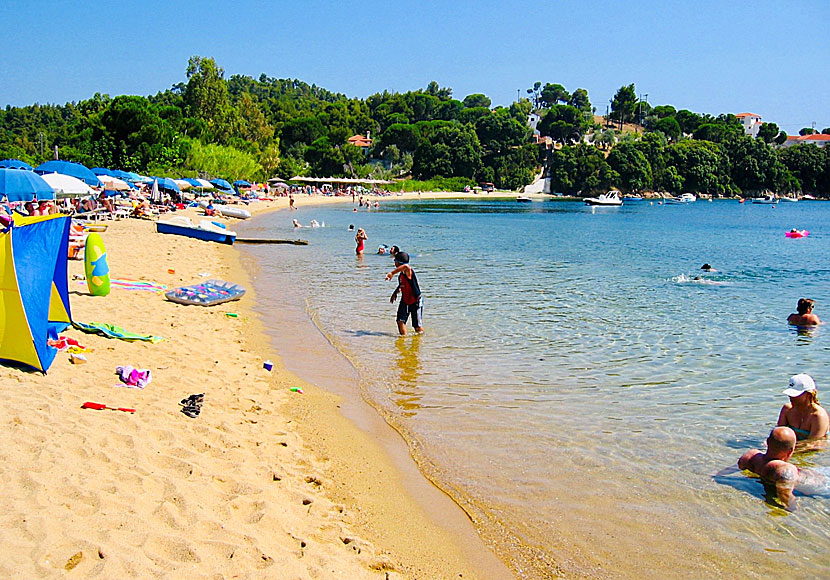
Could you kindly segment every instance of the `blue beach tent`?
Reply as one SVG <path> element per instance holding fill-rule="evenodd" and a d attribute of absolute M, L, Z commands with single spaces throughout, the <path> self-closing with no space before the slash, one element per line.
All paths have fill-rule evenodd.
<path fill-rule="evenodd" d="M 46 343 L 71 324 L 70 304 L 68 295 L 67 262 L 70 218 L 59 214 L 27 217 L 15 214 L 12 225 L 0 235 L 0 359 L 21 363 L 46 373 L 58 351 Z"/>

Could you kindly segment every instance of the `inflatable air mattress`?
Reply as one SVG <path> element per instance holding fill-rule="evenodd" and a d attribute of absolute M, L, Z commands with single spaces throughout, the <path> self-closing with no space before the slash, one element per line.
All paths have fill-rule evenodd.
<path fill-rule="evenodd" d="M 203 283 L 195 285 L 182 287 L 171 290 L 165 293 L 166 299 L 180 304 L 191 305 L 212 306 L 226 302 L 240 299 L 245 293 L 245 289 L 240 285 L 220 280 L 209 280 Z"/>

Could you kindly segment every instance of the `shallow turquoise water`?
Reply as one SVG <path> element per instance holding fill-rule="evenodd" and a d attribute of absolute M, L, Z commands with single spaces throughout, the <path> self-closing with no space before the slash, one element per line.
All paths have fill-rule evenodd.
<path fill-rule="evenodd" d="M 407 203 L 385 199 L 380 210 L 353 212 L 351 204 L 268 214 L 236 228 L 243 235 L 308 238 L 310 246 L 244 246 L 261 268 L 255 287 L 266 324 L 269 310 L 300 306 L 357 371 L 364 391 L 408 436 L 424 470 L 471 512 L 484 536 L 531 578 L 552 569 L 552 560 L 567 574 L 592 574 L 621 559 L 652 564 L 642 577 L 688 576 L 726 572 L 762 577 L 783 568 L 802 576 L 829 570 L 830 499 L 802 498 L 800 513 L 788 516 L 764 503 L 763 487 L 741 474 L 711 477 L 750 447 L 760 445 L 777 418 L 788 376 L 802 371 L 813 375 L 823 395 L 830 338 L 824 327 L 802 335 L 784 322 L 800 296 L 818 299 L 816 313 L 828 319 L 830 205 L 813 201 L 771 206 L 722 201 L 668 207 L 643 201 L 618 208 L 590 208 L 575 202 L 450 201 Z M 397 339 L 390 296 L 395 284 L 384 280 L 392 259 L 373 254 L 379 243 L 398 245 L 410 253 L 425 295 L 425 335 Z M 367 255 L 357 259 L 350 224 L 367 229 Z M 803 465 L 830 466 L 830 450 L 796 458 Z M 293 230 L 290 219 L 324 222 L 325 228 Z M 811 230 L 809 238 L 792 240 L 783 236 L 792 227 Z M 705 261 L 719 270 L 694 281 Z"/>

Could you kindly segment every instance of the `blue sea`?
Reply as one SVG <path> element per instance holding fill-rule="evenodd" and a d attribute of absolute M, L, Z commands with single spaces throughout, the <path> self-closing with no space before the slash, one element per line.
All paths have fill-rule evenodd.
<path fill-rule="evenodd" d="M 545 200 L 527 204 L 491 199 L 424 201 L 381 200 L 379 209 L 353 211 L 352 203 L 304 207 L 300 197 L 297 211 L 266 214 L 236 228 L 241 236 L 308 239 L 309 246 L 239 246 L 258 271 L 254 288 L 265 324 L 274 311 L 325 337 L 331 356 L 354 373 L 354 396 L 363 395 L 405 436 L 421 469 L 468 512 L 484 540 L 523 577 L 638 577 L 642 578 L 767 577 L 782 573 L 798 578 L 830 576 L 830 498 L 799 497 L 799 510 L 792 515 L 770 504 L 759 481 L 740 473 L 719 474 L 749 448 L 761 446 L 786 398 L 781 392 L 792 374 L 806 372 L 815 377 L 821 401 L 830 390 L 830 330 L 800 331 L 784 322 L 802 296 L 817 300 L 816 314 L 830 321 L 830 204 L 806 201 L 770 206 L 722 200 L 674 206 L 641 200 L 616 208 L 589 207 L 577 202 Z M 374 254 L 379 244 L 397 245 L 409 253 L 424 294 L 424 335 L 398 338 L 390 296 L 396 284 L 383 279 L 393 266 L 390 256 Z M 793 461 L 804 467 L 830 467 L 830 449 L 797 453 Z M 365 229 L 369 238 L 364 257 L 356 257 L 353 226 Z M 294 361 L 299 369 L 329 366 L 318 354 L 308 360 Z M 785 238 L 791 227 L 811 231 L 806 239 Z M 292 218 L 306 225 L 313 219 L 325 227 L 293 229 Z M 717 271 L 702 272 L 704 262 Z"/>

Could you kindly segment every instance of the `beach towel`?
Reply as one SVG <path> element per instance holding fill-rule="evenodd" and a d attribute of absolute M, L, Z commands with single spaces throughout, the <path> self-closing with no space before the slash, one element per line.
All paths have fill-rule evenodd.
<path fill-rule="evenodd" d="M 76 354 L 84 352 L 88 349 L 80 344 L 77 340 L 60 335 L 57 340 L 47 339 L 47 345 L 56 349 L 60 352 L 67 352 L 71 354 Z"/>
<path fill-rule="evenodd" d="M 148 341 L 152 343 L 156 343 L 166 339 L 162 337 L 135 333 L 127 331 L 121 327 L 115 325 L 95 322 L 89 323 L 82 323 L 74 321 L 72 323 L 75 328 L 89 334 L 99 334 L 109 338 L 114 338 L 129 341 Z"/>
<path fill-rule="evenodd" d="M 159 283 L 147 281 L 123 280 L 118 280 L 110 279 L 110 286 L 128 290 L 150 291 L 159 294 L 167 290 L 167 286 Z M 80 281 L 79 284 L 85 284 L 85 281 Z"/>
<path fill-rule="evenodd" d="M 131 366 L 126 365 L 116 367 L 116 373 L 124 384 L 115 386 L 124 386 L 132 388 L 138 388 L 142 389 L 150 383 L 151 379 L 151 372 L 147 369 L 137 369 Z"/>

